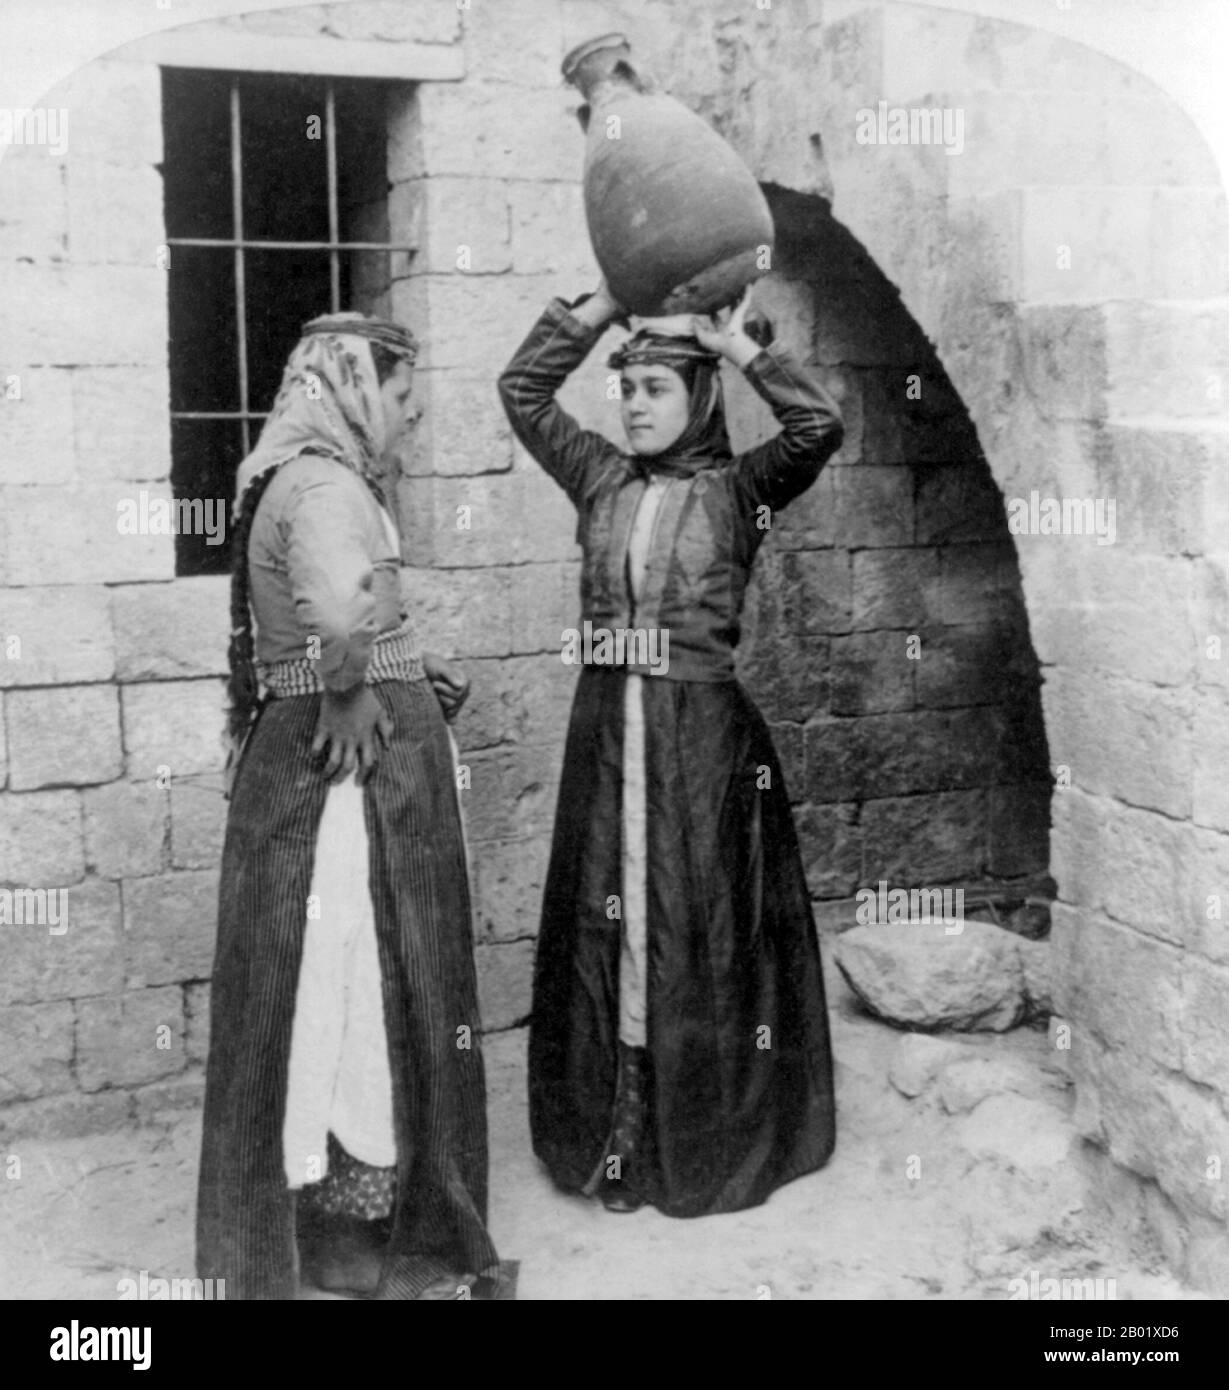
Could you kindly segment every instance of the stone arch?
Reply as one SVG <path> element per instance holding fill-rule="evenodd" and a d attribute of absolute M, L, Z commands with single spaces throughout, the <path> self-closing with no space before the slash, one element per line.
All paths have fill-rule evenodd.
<path fill-rule="evenodd" d="M 421 65 L 390 170 L 407 220 L 417 184 L 483 191 L 491 272 L 478 287 L 437 265 L 433 247 L 449 248 L 447 207 L 429 207 L 421 276 L 404 284 L 398 306 L 428 330 L 439 420 L 480 395 L 544 297 L 591 275 L 577 190 L 578 148 L 557 73 L 563 50 L 603 29 L 623 27 L 673 91 L 731 138 L 764 184 L 830 202 L 833 213 L 895 287 L 967 407 L 1002 495 L 1110 493 L 1121 503 L 1114 547 L 1019 538 L 1022 593 L 1040 665 L 1050 760 L 1071 766 L 1073 784 L 1053 801 L 1058 1005 L 1070 1025 L 1080 1127 L 1120 1169 L 1107 1186 L 1121 1214 L 1144 1214 L 1176 1268 L 1200 1285 L 1228 1293 L 1225 1187 L 1209 1161 L 1229 1153 L 1229 950 L 1220 913 L 1229 867 L 1229 661 L 1211 646 L 1229 636 L 1225 195 L 1200 136 L 1166 93 L 1092 50 L 1017 24 L 882 0 L 707 5 L 570 3 L 482 6 L 484 24 L 462 24 L 458 9 L 420 1 L 399 6 L 297 7 L 209 26 L 236 39 L 311 37 L 369 75 Z M 52 727 L 54 740 L 10 737 L 1 823 L 24 881 L 74 886 L 74 940 L 86 946 L 69 971 L 47 971 L 28 937 L 8 939 L 7 997 L 24 1019 L 11 1071 L 21 1076 L 12 1125 L 105 1127 L 125 1122 L 133 1088 L 160 1083 L 163 1058 L 129 1042 L 163 999 L 126 985 L 126 950 L 154 953 L 191 1025 L 207 966 L 221 795 L 209 815 L 178 796 L 144 809 L 144 788 L 173 737 L 178 772 L 214 770 L 226 608 L 223 587 L 175 580 L 167 537 L 130 544 L 114 528 L 116 492 L 167 495 L 164 277 L 149 255 L 163 238 L 158 55 L 143 46 L 91 63 L 50 99 L 73 109 L 73 142 L 65 163 L 32 149 L 5 153 L 7 352 L 32 413 L 7 464 L 3 512 L 23 544 L 4 557 L 9 627 L 57 639 L 28 646 L 4 700 L 9 729 Z M 486 666 L 499 695 L 474 717 L 486 742 L 473 761 L 495 790 L 481 805 L 484 1016 L 504 1027 L 524 1017 L 529 995 L 532 921 L 565 700 L 541 638 L 575 616 L 571 518 L 511 448 L 491 398 L 451 439 L 450 474 L 408 478 L 416 516 L 439 516 L 473 492 L 509 523 L 474 536 L 437 577 L 430 554 L 414 578 L 424 611 Z M 856 112 L 879 103 L 964 109 L 965 150 L 856 144 Z M 113 806 L 132 829 L 87 876 L 84 842 Z M 75 1058 L 48 1061 L 36 1017 L 64 1018 L 77 1008 Z M 518 549 L 528 515 L 537 529 L 531 556 Z M 57 588 L 48 586 L 41 556 L 58 555 Z"/>
<path fill-rule="evenodd" d="M 772 319 L 783 342 L 810 359 L 842 406 L 845 440 L 814 486 L 773 521 L 756 563 L 745 616 L 740 672 L 771 723 L 785 766 L 820 921 L 842 928 L 854 922 L 852 898 L 862 888 L 960 885 L 971 915 L 988 899 L 1009 912 L 1052 894 L 1047 872 L 1050 786 L 1037 661 L 1030 642 L 1018 567 L 1001 500 L 972 423 L 930 345 L 887 279 L 821 197 L 767 187 L 777 233 L 773 273 L 757 287 L 756 302 Z M 736 449 L 775 429 L 762 405 L 736 373 L 729 376 L 727 392 Z M 1043 930 L 1044 912 L 1019 912 L 1032 930 Z"/>
<path fill-rule="evenodd" d="M 830 197 L 832 210 L 899 291 L 968 409 L 1003 497 L 1113 498 L 1117 514 L 1113 545 L 1065 535 L 1016 537 L 1028 622 L 1041 666 L 1050 761 L 1070 770 L 1070 785 L 1054 797 L 1050 864 L 1058 889 L 1054 927 L 1056 1006 L 1071 1026 L 1070 1064 L 1081 1131 L 1111 1164 L 1117 1213 L 1153 1237 L 1187 1279 L 1222 1293 L 1229 1287 L 1223 1185 L 1210 1179 L 1210 1159 L 1229 1148 L 1225 1076 L 1229 1067 L 1229 948 L 1219 911 L 1229 871 L 1229 799 L 1212 770 L 1229 757 L 1229 703 L 1220 644 L 1229 628 L 1225 521 L 1229 519 L 1225 195 L 1207 145 L 1173 99 L 1134 72 L 1089 48 L 1019 24 L 890 1 L 846 6 L 791 29 L 721 12 L 706 63 L 682 40 L 673 44 L 683 78 L 673 89 L 726 132 L 763 181 Z M 886 105 L 963 109 L 965 149 L 857 144 L 856 112 Z"/>

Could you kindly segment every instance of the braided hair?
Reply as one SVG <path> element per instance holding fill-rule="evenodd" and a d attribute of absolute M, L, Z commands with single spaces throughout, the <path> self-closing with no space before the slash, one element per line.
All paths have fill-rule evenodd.
<path fill-rule="evenodd" d="M 228 652 L 229 673 L 228 690 L 228 733 L 234 746 L 238 747 L 253 723 L 259 706 L 259 684 L 256 672 L 252 615 L 250 603 L 250 573 L 247 561 L 247 547 L 256 510 L 276 470 L 271 469 L 254 479 L 247 490 L 233 537 L 233 565 L 230 590 L 231 633 Z"/>
<path fill-rule="evenodd" d="M 250 571 L 247 559 L 247 549 L 256 512 L 267 488 L 278 470 L 271 468 L 255 478 L 247 489 L 233 535 L 230 611 L 231 632 L 228 650 L 228 733 L 234 748 L 239 748 L 254 723 L 260 707 L 259 682 L 256 669 L 252 611 L 250 599 Z M 371 342 L 370 347 L 378 381 L 381 385 L 391 376 L 402 358 L 378 342 Z"/>

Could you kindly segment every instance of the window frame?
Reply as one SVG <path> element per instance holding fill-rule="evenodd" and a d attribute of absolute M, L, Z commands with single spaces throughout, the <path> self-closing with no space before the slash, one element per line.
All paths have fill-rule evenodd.
<path fill-rule="evenodd" d="M 260 240 L 245 238 L 243 225 L 242 106 L 240 87 L 241 78 L 253 79 L 265 75 L 237 69 L 229 71 L 229 126 L 232 236 L 228 238 L 198 237 L 166 237 L 173 262 L 175 246 L 232 250 L 235 291 L 235 336 L 238 377 L 238 411 L 170 411 L 172 427 L 179 420 L 239 420 L 244 457 L 252 451 L 252 421 L 266 419 L 269 413 L 251 410 L 247 334 L 246 252 L 250 251 L 328 251 L 330 276 L 329 313 L 340 312 L 341 253 L 367 251 L 416 253 L 418 246 L 392 241 L 341 241 L 339 224 L 335 76 L 312 73 L 278 74 L 321 78 L 325 85 L 325 117 L 326 189 L 329 237 L 325 240 Z M 207 73 L 217 69 L 195 68 L 188 71 Z"/>

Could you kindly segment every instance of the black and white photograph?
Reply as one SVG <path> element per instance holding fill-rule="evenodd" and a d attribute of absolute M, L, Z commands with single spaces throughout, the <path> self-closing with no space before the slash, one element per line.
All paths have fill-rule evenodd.
<path fill-rule="evenodd" d="M 29 1335 L 35 1358 L 158 1366 L 156 1303 L 479 1301 L 1046 1304 L 1019 1364 L 1181 1361 L 1184 1319 L 1229 1296 L 1229 66 L 1229 4 L 1195 0 L 0 0 L 0 1300 L 46 1304 Z M 188 1322 L 209 1343 L 229 1324 L 202 1308 Z"/>

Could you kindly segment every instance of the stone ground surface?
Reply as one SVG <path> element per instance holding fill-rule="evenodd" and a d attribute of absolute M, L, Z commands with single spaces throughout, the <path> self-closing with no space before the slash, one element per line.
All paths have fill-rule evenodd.
<path fill-rule="evenodd" d="M 492 1229 L 502 1257 L 521 1260 L 519 1297 L 529 1299 L 902 1299 L 1006 1299 L 1014 1278 L 1113 1278 L 1117 1299 L 1196 1297 L 1154 1260 L 1122 1257 L 1114 1232 L 1087 1205 L 1081 1145 L 1070 1123 L 1072 1093 L 1046 1032 L 1024 1028 L 1004 1035 L 926 1036 L 899 1032 L 862 1014 L 835 971 L 828 972 L 838 1089 L 838 1147 L 826 1169 L 788 1185 L 757 1210 L 703 1220 L 675 1221 L 648 1210 L 621 1216 L 555 1191 L 531 1154 L 525 1117 L 525 1032 L 493 1035 L 486 1043 L 491 1124 Z M 146 1269 L 151 1277 L 190 1278 L 199 1114 L 193 1110 L 141 1131 L 26 1146 L 21 1180 L 0 1181 L 0 1297 L 114 1299 L 118 1281 Z"/>

